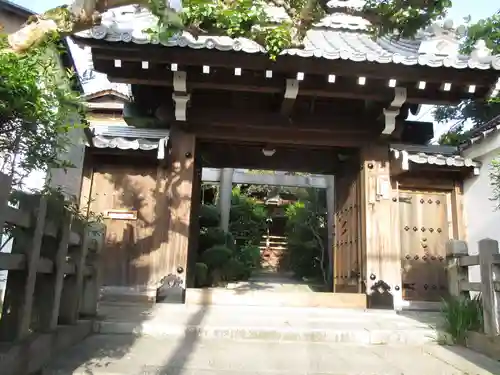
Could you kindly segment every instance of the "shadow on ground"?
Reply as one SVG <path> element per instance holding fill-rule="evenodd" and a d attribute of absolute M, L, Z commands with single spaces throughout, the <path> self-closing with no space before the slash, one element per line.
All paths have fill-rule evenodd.
<path fill-rule="evenodd" d="M 131 357 L 131 364 L 135 365 L 133 370 L 138 370 L 140 374 L 171 375 L 180 375 L 185 373 L 184 368 L 189 359 L 191 353 L 195 350 L 199 336 L 196 331 L 187 329 L 183 336 L 170 338 L 172 342 L 178 342 L 177 346 L 169 351 L 171 352 L 167 359 L 160 365 L 148 365 L 147 352 L 162 352 L 162 347 L 141 347 L 140 326 L 154 317 L 155 307 L 163 305 L 160 303 L 149 307 L 136 305 L 123 305 L 122 313 L 129 308 L 138 334 L 94 334 L 75 346 L 68 349 L 57 357 L 53 358 L 51 363 L 36 374 L 45 375 L 96 374 L 127 374 L 127 367 L 122 370 L 108 369 L 118 360 L 130 357 L 132 349 L 141 351 L 147 355 L 137 357 L 138 362 Z M 192 315 L 186 323 L 186 327 L 201 325 L 209 309 L 208 303 L 202 303 L 196 313 Z M 102 308 L 104 314 L 99 318 L 104 320 L 117 318 L 112 316 L 106 316 L 106 308 Z M 209 298 L 207 293 L 207 302 Z"/>

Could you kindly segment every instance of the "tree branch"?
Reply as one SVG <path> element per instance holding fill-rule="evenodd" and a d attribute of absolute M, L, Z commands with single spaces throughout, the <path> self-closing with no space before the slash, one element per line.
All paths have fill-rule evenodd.
<path fill-rule="evenodd" d="M 9 35 L 8 40 L 11 49 L 15 52 L 22 53 L 39 44 L 49 36 L 55 32 L 62 36 L 70 35 L 90 28 L 100 24 L 101 18 L 101 14 L 107 10 L 123 6 L 136 4 L 142 6 L 148 6 L 149 2 L 146 0 L 76 0 L 70 6 L 64 5 L 49 10 L 43 14 L 31 17 L 25 25 L 19 30 Z"/>

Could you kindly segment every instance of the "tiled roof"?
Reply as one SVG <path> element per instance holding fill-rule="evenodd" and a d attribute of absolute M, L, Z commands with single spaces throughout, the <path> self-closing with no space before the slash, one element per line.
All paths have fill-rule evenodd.
<path fill-rule="evenodd" d="M 407 65 L 419 65 L 433 67 L 449 67 L 459 69 L 469 68 L 474 69 L 493 69 L 500 70 L 500 56 L 491 56 L 482 43 L 469 57 L 458 54 L 460 42 L 455 30 L 448 23 L 443 27 L 434 26 L 420 33 L 415 40 L 398 40 L 385 37 L 374 40 L 367 30 L 370 23 L 361 17 L 340 13 L 334 13 L 328 15 L 307 32 L 303 48 L 293 48 L 285 50 L 281 54 L 304 57 L 313 57 L 334 60 L 338 59 L 364 62 L 393 63 Z M 103 15 L 102 24 L 89 30 L 75 34 L 78 39 L 92 38 L 114 42 L 120 42 L 140 44 L 161 44 L 168 47 L 187 47 L 195 49 L 214 49 L 222 51 L 240 51 L 248 53 L 265 53 L 264 47 L 253 41 L 245 38 L 232 38 L 225 36 L 211 36 L 203 35 L 196 38 L 185 32 L 166 41 L 159 41 L 143 31 L 157 24 L 156 18 L 146 10 L 138 10 L 133 5 L 108 11 Z M 333 0 L 328 3 L 332 9 L 347 4 L 345 1 Z M 362 6 L 362 0 L 347 1 Z"/>
<path fill-rule="evenodd" d="M 410 163 L 435 165 L 440 166 L 445 166 L 463 168 L 474 168 L 474 173 L 478 174 L 481 163 L 469 158 L 465 158 L 458 154 L 458 148 L 449 146 L 421 146 L 413 145 L 391 144 L 390 149 L 394 158 L 401 161 L 401 168 L 404 170 L 410 170 Z"/>
<path fill-rule="evenodd" d="M 497 134 L 500 129 L 500 114 L 491 120 L 487 122 L 487 123 L 472 130 L 469 139 L 460 146 L 461 150 L 463 150 L 473 145 L 481 142 L 485 139 Z"/>

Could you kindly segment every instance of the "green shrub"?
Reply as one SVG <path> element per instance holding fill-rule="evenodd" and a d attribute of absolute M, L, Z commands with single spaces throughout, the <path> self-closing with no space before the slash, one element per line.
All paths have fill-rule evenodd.
<path fill-rule="evenodd" d="M 230 258 L 224 265 L 222 269 L 222 273 L 223 277 L 226 281 L 235 281 L 244 279 L 248 277 L 248 267 L 240 261 L 234 258 Z"/>
<path fill-rule="evenodd" d="M 240 190 L 234 187 L 232 195 L 232 201 L 230 213 L 230 217 L 229 230 L 235 238 L 243 238 L 246 243 L 257 245 L 259 244 L 266 229 L 267 210 L 264 206 L 260 204 L 254 199 L 241 194 Z"/>
<path fill-rule="evenodd" d="M 206 264 L 202 263 L 196 263 L 195 268 L 195 282 L 196 286 L 203 286 L 207 285 L 208 277 L 208 267 Z"/>
<path fill-rule="evenodd" d="M 215 245 L 204 252 L 201 256 L 202 262 L 206 264 L 211 270 L 218 269 L 222 268 L 225 264 L 232 257 L 233 253 L 231 249 L 224 245 Z"/>
<path fill-rule="evenodd" d="M 326 209 L 326 196 L 324 192 L 317 189 L 303 189 L 303 201 L 298 201 L 290 205 L 286 209 L 287 222 L 286 231 L 288 242 L 286 259 L 291 269 L 297 276 L 318 279 L 322 279 L 326 281 L 326 271 L 328 268 L 328 257 L 326 253 L 327 238 Z"/>
<path fill-rule="evenodd" d="M 216 245 L 221 245 L 225 244 L 226 237 L 226 233 L 220 228 L 216 227 L 212 227 L 210 228 L 202 228 L 200 231 L 199 241 L 198 243 L 199 253 L 203 252 L 207 249 Z"/>
<path fill-rule="evenodd" d="M 483 328 L 483 316 L 482 305 L 480 296 L 477 296 L 472 299 L 468 297 L 452 297 L 444 301 L 443 300 L 442 313 L 445 323 L 445 331 L 451 335 L 455 343 L 464 344 L 466 339 L 467 331 L 481 331 Z"/>
<path fill-rule="evenodd" d="M 201 228 L 200 233 L 198 247 L 198 252 L 203 253 L 207 249 L 212 247 L 216 245 L 225 245 L 232 250 L 236 249 L 235 248 L 234 239 L 231 233 L 227 233 L 218 227 L 213 227 L 209 228 Z"/>
<path fill-rule="evenodd" d="M 199 216 L 199 222 L 200 228 L 204 228 L 217 227 L 220 221 L 220 213 L 218 207 L 211 205 L 201 205 Z"/>
<path fill-rule="evenodd" d="M 261 256 L 259 247 L 255 245 L 247 245 L 239 249 L 237 257 L 239 261 L 243 263 L 247 268 L 256 268 L 260 266 L 260 262 Z"/>

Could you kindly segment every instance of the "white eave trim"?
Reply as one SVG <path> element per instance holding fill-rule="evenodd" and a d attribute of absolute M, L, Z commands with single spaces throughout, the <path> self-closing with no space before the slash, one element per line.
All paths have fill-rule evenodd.
<path fill-rule="evenodd" d="M 408 152 L 408 150 L 391 148 L 391 151 L 395 159 L 401 161 L 401 169 L 407 171 L 410 169 L 410 163 L 421 164 L 426 164 L 440 166 L 446 166 L 460 168 L 474 168 L 474 174 L 478 174 L 481 166 L 481 163 L 470 158 L 465 158 L 459 155 L 430 154 L 421 152 Z"/>
<path fill-rule="evenodd" d="M 164 159 L 165 155 L 165 150 L 169 137 L 169 129 L 145 129 L 128 126 L 114 126 L 96 125 L 91 127 L 94 135 L 92 141 L 94 147 L 102 149 L 107 148 L 125 150 L 140 150 L 145 151 L 158 150 L 158 159 Z M 90 146 L 87 141 L 86 145 Z"/>

